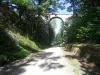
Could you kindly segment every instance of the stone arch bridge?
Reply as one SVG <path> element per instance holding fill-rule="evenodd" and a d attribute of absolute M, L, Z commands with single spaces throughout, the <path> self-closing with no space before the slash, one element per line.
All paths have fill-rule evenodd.
<path fill-rule="evenodd" d="M 68 18 L 72 16 L 72 14 L 47 14 L 48 21 L 49 20 L 50 20 L 57 17 L 58 18 L 63 20 L 64 22 L 68 20 Z"/>
<path fill-rule="evenodd" d="M 49 24 L 51 20 L 55 18 L 57 18 L 61 20 L 62 20 L 64 26 L 66 21 L 67 23 L 68 19 L 69 18 L 73 15 L 71 14 L 47 14 L 46 18 L 43 17 L 41 18 L 45 18 L 44 19 L 47 24 L 47 27 L 48 27 L 48 22 Z M 47 29 L 48 29 L 48 28 L 47 28 Z"/>
<path fill-rule="evenodd" d="M 68 17 L 69 18 L 73 15 L 71 14 L 47 14 L 46 18 L 44 18 L 45 22 L 46 20 L 47 26 L 48 27 L 48 25 L 52 19 L 57 18 L 61 20 L 62 20 L 64 28 L 65 26 L 66 28 L 65 23 L 66 22 L 68 21 Z M 42 18 L 43 18 L 43 17 L 42 16 Z M 48 29 L 49 28 L 47 28 L 47 29 Z"/>
<path fill-rule="evenodd" d="M 46 18 L 47 24 L 46 28 L 47 27 L 46 29 L 48 30 L 46 30 L 49 35 L 49 25 L 51 21 L 52 20 L 56 18 L 60 19 L 61 20 L 63 24 L 62 23 L 63 27 L 63 30 L 61 31 L 62 35 L 63 38 L 64 36 L 64 31 L 67 27 L 66 28 L 65 22 L 67 22 L 69 17 L 73 16 L 71 15 L 73 14 L 49 14 L 46 16 L 47 20 Z M 63 40 L 62 41 L 63 43 Z"/>

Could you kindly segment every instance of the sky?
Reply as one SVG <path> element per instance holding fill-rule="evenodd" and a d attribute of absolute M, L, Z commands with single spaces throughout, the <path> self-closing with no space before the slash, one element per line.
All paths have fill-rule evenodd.
<path fill-rule="evenodd" d="M 68 17 L 71 17 L 73 13 L 73 12 L 68 12 L 67 9 L 71 5 L 68 3 L 65 4 L 65 9 L 62 10 L 60 9 L 57 10 L 56 14 L 67 14 L 67 15 L 59 15 L 59 17 L 61 17 L 63 19 L 64 22 Z M 56 22 L 56 27 L 54 31 L 55 31 L 55 34 L 57 35 L 59 32 L 61 27 L 61 20 L 59 19 L 54 22 Z M 60 2 L 63 2 L 64 0 L 60 0 Z M 68 15 L 69 14 L 69 15 Z M 53 15 L 52 15 L 53 16 Z"/>
<path fill-rule="evenodd" d="M 70 5 L 70 4 L 65 2 L 65 0 L 59 0 L 59 3 L 66 3 L 64 4 L 65 8 L 66 9 L 60 10 L 62 9 L 58 9 L 57 12 L 54 13 L 58 14 L 73 14 L 73 12 L 68 12 L 67 9 Z"/>
<path fill-rule="evenodd" d="M 68 13 L 67 8 L 70 4 L 66 4 L 65 8 L 66 6 L 66 8 L 62 10 L 60 9 L 58 9 L 57 13 L 60 14 L 73 14 L 73 12 L 69 12 Z"/>
<path fill-rule="evenodd" d="M 58 9 L 57 12 L 54 13 L 59 14 L 66 14 L 64 15 L 57 15 L 57 16 L 62 18 L 63 22 L 64 21 L 67 19 L 69 18 L 67 17 L 71 17 L 73 13 L 74 12 L 68 12 L 67 9 L 70 5 L 68 2 L 66 5 L 65 3 L 65 9 L 61 10 L 62 9 Z M 57 20 L 55 20 L 56 26 L 54 29 L 55 33 L 56 36 L 59 32 L 61 27 L 61 20 L 59 19 Z M 51 15 L 51 19 L 53 16 L 55 15 Z M 63 0 L 60 1 L 62 2 Z M 54 25 L 54 22 L 53 23 Z"/>
<path fill-rule="evenodd" d="M 56 13 L 59 14 L 73 14 L 73 12 L 68 12 L 67 9 L 70 5 L 70 3 L 65 3 L 65 9 L 61 10 L 62 9 L 58 9 Z M 60 0 L 60 2 L 64 3 L 64 0 Z"/>

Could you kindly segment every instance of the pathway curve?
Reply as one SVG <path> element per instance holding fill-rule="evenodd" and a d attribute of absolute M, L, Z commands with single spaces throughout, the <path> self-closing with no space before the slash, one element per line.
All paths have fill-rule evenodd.
<path fill-rule="evenodd" d="M 34 55 L 30 55 L 30 57 L 27 58 L 27 61 L 23 61 L 23 60 L 20 62 L 18 61 L 12 64 L 8 65 L 4 68 L 2 68 L 4 67 L 0 68 L 0 75 L 76 75 L 76 73 L 74 71 L 74 67 L 70 64 L 69 60 L 66 56 L 66 52 L 62 49 L 64 48 L 58 47 L 52 47 L 54 48 L 50 48 L 43 51 L 37 53 L 35 57 L 32 56 Z M 30 58 L 31 57 L 31 60 Z"/>

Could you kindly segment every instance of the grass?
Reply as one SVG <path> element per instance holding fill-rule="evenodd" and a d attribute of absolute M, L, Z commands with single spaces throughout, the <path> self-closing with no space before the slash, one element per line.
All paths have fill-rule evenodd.
<path fill-rule="evenodd" d="M 100 44 L 96 44 L 95 46 L 99 46 L 100 48 Z"/>
<path fill-rule="evenodd" d="M 76 47 L 79 48 L 80 54 L 79 52 L 79 56 L 80 56 L 82 60 L 83 58 L 87 59 L 88 63 L 87 61 L 88 64 L 91 63 L 97 64 L 98 69 L 99 67 L 98 63 L 99 65 L 100 63 L 100 55 L 99 57 L 100 53 L 100 44 L 78 44 L 76 45 L 75 44 L 71 45 L 72 47 L 70 48 L 74 47 L 72 48 Z M 69 58 L 69 62 L 72 63 L 70 64 L 76 67 L 73 69 L 74 74 L 75 73 L 77 74 L 75 75 L 79 75 L 80 69 L 79 71 L 77 67 L 77 63 L 73 58 Z M 85 68 L 84 73 L 86 74 L 84 75 L 89 75 L 93 72 L 89 70 L 91 69 L 90 68 Z M 94 70 L 96 69 L 93 69 L 95 67 L 91 65 L 91 68 Z M 84 67 L 81 66 L 83 69 L 85 66 Z M 75 50 L 73 49 L 72 49 L 73 51 Z M 99 74 L 98 71 L 97 73 Z M 87 67 L 89 67 L 88 65 Z M 95 74 L 96 74 L 96 73 L 95 72 Z"/>
<path fill-rule="evenodd" d="M 1 43 L 3 44 L 0 44 L 0 66 L 1 66 L 9 62 L 16 61 L 14 60 L 22 59 L 27 56 L 32 52 L 38 52 L 40 49 L 35 42 L 26 37 L 21 35 L 22 34 L 11 32 L 13 31 L 7 31 L 9 30 L 5 31 L 1 31 L 0 33 L 2 33 L 0 39 L 1 37 L 0 42 Z"/>
<path fill-rule="evenodd" d="M 70 64 L 74 66 L 78 66 L 79 63 L 78 63 L 76 59 L 70 58 L 69 59 Z"/>
<path fill-rule="evenodd" d="M 68 60 L 69 58 L 69 63 L 74 67 L 73 71 L 76 75 L 80 75 L 80 73 L 79 64 L 80 64 L 77 59 L 76 59 L 69 57 Z"/>
<path fill-rule="evenodd" d="M 19 44 L 24 46 L 28 46 L 34 50 L 32 51 L 36 50 L 39 51 L 40 49 L 36 44 L 35 42 L 30 40 L 30 39 L 25 36 L 23 36 L 18 33 L 14 33 L 11 31 L 9 31 L 8 34 Z"/>
<path fill-rule="evenodd" d="M 73 72 L 77 75 L 80 75 L 80 72 L 78 68 L 74 68 Z"/>

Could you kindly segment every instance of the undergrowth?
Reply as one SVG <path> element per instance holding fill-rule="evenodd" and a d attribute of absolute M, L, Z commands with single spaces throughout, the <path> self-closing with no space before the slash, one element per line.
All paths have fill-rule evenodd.
<path fill-rule="evenodd" d="M 25 57 L 31 53 L 32 52 L 36 52 L 40 50 L 40 49 L 36 44 L 34 41 L 32 41 L 28 38 L 19 34 L 20 33 L 15 33 L 11 31 L 7 30 L 6 31 L 4 30 L 0 30 L 0 66 L 1 66 L 5 64 L 16 60 L 21 59 Z"/>

